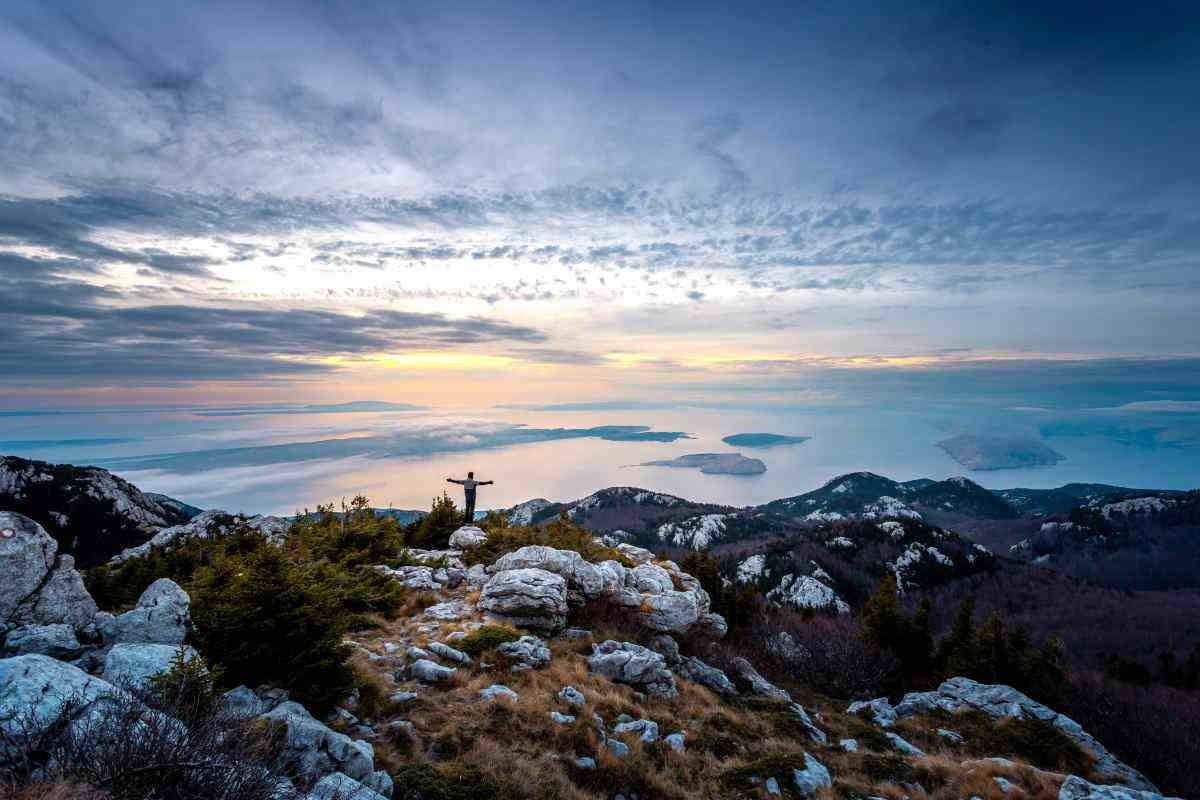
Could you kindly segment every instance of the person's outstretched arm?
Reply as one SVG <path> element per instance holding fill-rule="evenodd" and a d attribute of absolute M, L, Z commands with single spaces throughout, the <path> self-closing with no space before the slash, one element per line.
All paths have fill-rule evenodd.
<path fill-rule="evenodd" d="M 446 478 L 447 482 L 449 482 L 457 484 L 464 484 L 462 480 L 450 478 Z"/>
<path fill-rule="evenodd" d="M 483 481 L 478 483 L 478 485 L 490 485 L 494 484 L 494 481 L 490 480 L 486 481 Z"/>

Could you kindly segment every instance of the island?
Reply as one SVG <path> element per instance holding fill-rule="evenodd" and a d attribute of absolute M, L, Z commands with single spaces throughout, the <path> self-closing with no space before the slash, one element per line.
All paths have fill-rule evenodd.
<path fill-rule="evenodd" d="M 650 461 L 637 466 L 657 466 L 681 468 L 699 468 L 702 473 L 711 474 L 752 475 L 761 474 L 766 471 L 766 464 L 758 459 L 745 457 L 738 453 L 703 453 L 683 455 L 673 459 Z"/>
<path fill-rule="evenodd" d="M 812 437 L 802 436 L 793 436 L 769 433 L 740 433 L 723 437 L 722 442 L 735 447 L 766 448 L 784 445 L 799 444 L 807 441 Z"/>
<path fill-rule="evenodd" d="M 1034 438 L 1026 435 L 982 435 L 962 434 L 936 443 L 942 449 L 961 465 L 973 471 L 985 471 L 1055 465 L 1066 457 Z"/>

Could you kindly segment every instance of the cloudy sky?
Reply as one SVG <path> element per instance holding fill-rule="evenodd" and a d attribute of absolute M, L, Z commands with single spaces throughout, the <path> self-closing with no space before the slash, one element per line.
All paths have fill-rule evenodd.
<path fill-rule="evenodd" d="M 723 403 L 754 393 L 825 403 L 850 389 L 927 396 L 981 386 L 1019 405 L 1023 389 L 1072 387 L 1074 403 L 1195 402 L 1200 382 L 1200 23 L 1196 3 L 1013 2 L 599 3 L 193 2 L 6 2 L 0 5 L 0 405 L 373 399 L 442 404 L 655 401 L 702 396 Z"/>

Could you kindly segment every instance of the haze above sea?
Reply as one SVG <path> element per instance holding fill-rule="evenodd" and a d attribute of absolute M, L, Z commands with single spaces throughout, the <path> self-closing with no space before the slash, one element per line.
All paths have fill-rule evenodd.
<path fill-rule="evenodd" d="M 698 500 L 739 506 L 756 504 L 812 490 L 838 474 L 865 469 L 900 480 L 966 475 L 989 488 L 1050 487 L 1076 481 L 1158 488 L 1195 488 L 1200 482 L 1193 413 L 1132 422 L 1129 414 L 1066 418 L 1037 408 L 1016 408 L 981 415 L 970 409 L 939 409 L 935 412 L 880 407 L 756 409 L 642 406 L 623 408 L 592 407 L 492 408 L 443 414 L 429 409 L 349 412 L 312 407 L 178 408 L 0 412 L 0 453 L 54 462 L 105 467 L 147 491 L 161 492 L 199 507 L 282 515 L 363 493 L 378 507 L 425 509 L 442 489 L 457 493 L 444 479 L 473 470 L 478 478 L 496 483 L 480 490 L 480 508 L 505 507 L 535 497 L 565 502 L 613 485 L 632 485 Z M 935 444 L 951 435 L 977 429 L 1035 436 L 1066 458 L 1054 466 L 970 472 Z M 764 461 L 767 472 L 751 476 L 703 474 L 695 469 L 631 466 L 701 452 L 738 452 Z M 672 441 L 616 441 L 587 434 L 595 426 L 646 426 L 651 433 L 686 433 Z M 767 448 L 730 447 L 721 438 L 748 431 L 812 437 L 803 443 Z"/>

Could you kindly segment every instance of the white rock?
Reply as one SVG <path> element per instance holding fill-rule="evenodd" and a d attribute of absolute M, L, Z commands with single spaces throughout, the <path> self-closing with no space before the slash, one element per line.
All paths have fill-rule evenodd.
<path fill-rule="evenodd" d="M 510 570 L 496 573 L 482 589 L 478 605 L 480 609 L 509 618 L 516 624 L 542 630 L 558 630 L 564 625 L 567 611 L 566 580 L 559 575 L 540 569 L 529 568 Z"/>
<path fill-rule="evenodd" d="M 62 660 L 70 660 L 78 657 L 86 649 L 79 642 L 71 625 L 60 624 L 30 625 L 19 627 L 9 632 L 4 642 L 4 654 L 9 655 L 41 654 Z"/>
<path fill-rule="evenodd" d="M 499 698 L 504 698 L 516 702 L 519 698 L 519 694 L 506 686 L 499 684 L 493 684 L 480 690 L 479 694 L 482 699 L 493 700 Z"/>
<path fill-rule="evenodd" d="M 452 533 L 448 542 L 450 548 L 461 550 L 473 549 L 480 546 L 486 542 L 488 537 L 486 532 L 474 525 L 467 525 L 459 528 Z"/>
<path fill-rule="evenodd" d="M 656 594 L 673 591 L 674 585 L 670 573 L 662 567 L 654 564 L 646 563 L 637 566 L 628 572 L 627 583 L 640 592 Z"/>
<path fill-rule="evenodd" d="M 639 734 L 640 740 L 645 743 L 651 743 L 657 741 L 659 737 L 658 724 L 650 720 L 641 719 L 621 722 L 614 726 L 613 732 L 618 734 L 633 733 Z"/>
<path fill-rule="evenodd" d="M 889 731 L 884 734 L 891 743 L 894 749 L 907 755 L 914 756 L 923 757 L 925 753 L 908 742 L 898 735 Z"/>
<path fill-rule="evenodd" d="M 664 658 L 659 654 L 634 643 L 609 640 L 593 646 L 593 654 L 587 658 L 589 669 L 615 682 L 626 684 L 652 695 L 674 696 L 677 692 L 672 674 L 666 667 Z"/>
<path fill-rule="evenodd" d="M 511 667 L 511 671 L 522 671 L 544 666 L 550 662 L 551 658 L 550 650 L 540 638 L 534 636 L 526 635 L 514 641 L 506 642 L 496 648 L 498 653 L 515 661 Z"/>
<path fill-rule="evenodd" d="M 839 739 L 839 745 L 843 751 L 848 752 L 855 753 L 859 752 L 859 748 L 857 740 L 853 739 Z"/>
<path fill-rule="evenodd" d="M 733 696 L 738 694 L 737 688 L 725 673 L 721 670 L 708 664 L 697 657 L 689 657 L 681 659 L 677 672 L 680 676 L 695 683 L 698 683 L 720 694 L 727 696 Z"/>
<path fill-rule="evenodd" d="M 570 705 L 577 707 L 582 707 L 585 703 L 585 695 L 573 686 L 565 686 L 558 693 L 557 697 Z"/>
<path fill-rule="evenodd" d="M 768 601 L 781 605 L 789 605 L 795 608 L 806 608 L 817 609 L 832 608 L 842 614 L 850 612 L 850 607 L 832 589 L 814 577 L 801 575 L 797 576 L 790 573 L 783 576 L 778 586 L 769 591 L 766 596 Z"/>
<path fill-rule="evenodd" d="M 1166 798 L 1154 791 L 1139 790 L 1117 785 L 1099 785 L 1093 784 L 1077 776 L 1068 776 L 1060 788 L 1057 800 L 1182 800 L 1178 798 Z"/>
<path fill-rule="evenodd" d="M 578 596 L 580 601 L 594 599 L 604 596 L 605 578 L 597 567 L 583 559 L 577 551 L 563 550 L 545 546 L 530 545 L 504 555 L 488 570 L 492 572 L 534 568 L 553 573 L 565 579 L 569 590 Z"/>
<path fill-rule="evenodd" d="M 307 800 L 387 800 L 387 796 L 368 788 L 365 784 L 355 780 L 340 772 L 336 772 L 325 776 L 316 784 L 307 796 Z"/>
<path fill-rule="evenodd" d="M 566 725 L 573 724 L 576 720 L 576 716 L 574 715 L 563 714 L 557 711 L 551 711 L 550 714 L 551 720 L 555 723 L 561 725 Z"/>
<path fill-rule="evenodd" d="M 470 663 L 472 659 L 465 653 L 441 642 L 433 642 L 428 645 L 428 649 L 435 654 L 444 658 L 461 664 Z"/>
<path fill-rule="evenodd" d="M 685 752 L 685 743 L 686 733 L 682 731 L 676 732 L 664 737 L 664 741 L 676 752 Z"/>
<path fill-rule="evenodd" d="M 118 616 L 104 627 L 105 640 L 113 642 L 169 644 L 178 645 L 182 643 L 190 626 L 189 606 L 190 600 L 186 592 L 173 581 L 166 578 L 160 578 L 152 583 L 141 595 L 135 608 Z"/>
<path fill-rule="evenodd" d="M 868 713 L 873 722 L 881 727 L 890 727 L 896 723 L 898 718 L 896 710 L 884 696 L 868 701 L 858 701 L 851 703 L 845 713 L 857 715 L 864 711 Z"/>
<path fill-rule="evenodd" d="M 38 729 L 57 721 L 70 700 L 73 717 L 72 724 L 87 725 L 93 714 L 103 712 L 106 699 L 127 698 L 127 694 L 105 681 L 90 675 L 70 664 L 39 654 L 28 654 L 0 660 L 0 758 L 6 753 L 6 737 L 16 737 L 30 728 Z"/>
<path fill-rule="evenodd" d="M 446 667 L 425 659 L 419 659 L 409 666 L 409 673 L 412 678 L 429 683 L 439 682 L 447 679 L 455 673 L 456 669 Z"/>
<path fill-rule="evenodd" d="M 344 734 L 335 731 L 312 717 L 301 704 L 291 701 L 285 701 L 257 718 L 284 727 L 286 734 L 284 740 L 286 761 L 303 777 L 311 778 L 335 771 L 341 772 L 357 781 L 365 780 L 374 770 L 374 750 L 369 742 L 354 740 Z"/>

